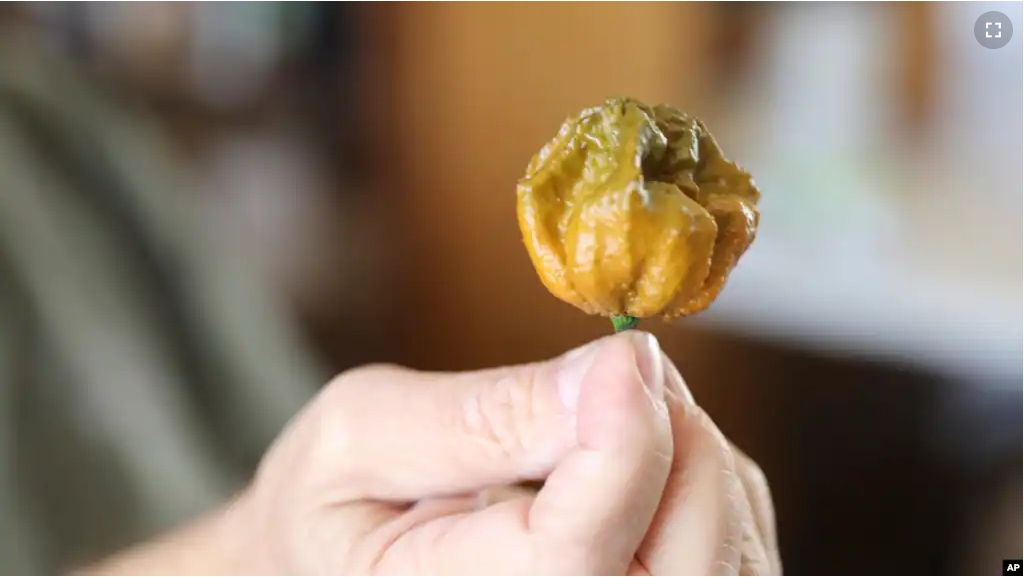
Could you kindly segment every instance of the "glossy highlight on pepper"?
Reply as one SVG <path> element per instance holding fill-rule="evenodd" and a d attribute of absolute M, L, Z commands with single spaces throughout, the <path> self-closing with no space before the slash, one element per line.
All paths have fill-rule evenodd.
<path fill-rule="evenodd" d="M 517 187 L 517 215 L 526 248 L 542 282 L 554 296 L 588 313 L 612 317 L 676 317 L 704 311 L 716 298 L 739 259 L 755 238 L 760 215 L 756 205 L 761 196 L 750 174 L 726 158 L 703 122 L 666 105 L 649 106 L 632 98 L 616 98 L 566 119 L 555 137 L 533 157 Z"/>

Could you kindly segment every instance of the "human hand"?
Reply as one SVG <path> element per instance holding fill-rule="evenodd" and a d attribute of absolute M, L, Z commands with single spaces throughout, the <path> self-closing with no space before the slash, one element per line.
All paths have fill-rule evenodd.
<path fill-rule="evenodd" d="M 756 465 L 731 446 L 686 390 L 682 378 L 650 334 L 629 332 L 602 339 L 549 362 L 459 374 L 422 373 L 390 366 L 365 367 L 341 374 L 293 421 L 265 457 L 253 485 L 230 510 L 230 530 L 240 534 L 247 573 L 356 574 L 604 574 L 609 575 L 780 574 L 772 506 L 767 484 Z M 547 479 L 539 494 L 493 490 L 525 479 Z"/>

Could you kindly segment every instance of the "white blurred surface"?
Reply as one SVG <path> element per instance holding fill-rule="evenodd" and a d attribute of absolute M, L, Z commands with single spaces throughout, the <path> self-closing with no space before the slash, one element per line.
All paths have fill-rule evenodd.
<path fill-rule="evenodd" d="M 1024 32 L 1020 3 L 944 3 L 943 64 L 939 119 L 931 136 L 917 151 L 899 150 L 893 143 L 902 142 L 884 122 L 888 86 L 883 81 L 892 29 L 881 12 L 856 4 L 799 4 L 781 11 L 758 68 L 764 72 L 729 109 L 727 121 L 711 126 L 728 154 L 754 173 L 763 193 L 760 236 L 731 278 L 727 289 L 702 320 L 757 334 L 840 352 L 895 359 L 978 382 L 1020 384 L 1022 362 L 1022 155 L 1022 62 L 1020 37 Z M 975 18 L 990 9 L 1004 11 L 1015 25 L 1013 41 L 1001 50 L 989 50 L 978 45 L 972 33 Z"/>

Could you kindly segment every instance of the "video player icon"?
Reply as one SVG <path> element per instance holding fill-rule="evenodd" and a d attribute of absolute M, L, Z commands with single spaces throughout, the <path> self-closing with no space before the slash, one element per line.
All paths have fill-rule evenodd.
<path fill-rule="evenodd" d="M 1007 16 L 1003 13 L 996 11 L 991 11 L 983 14 L 979 17 L 975 24 L 975 34 L 978 41 L 983 47 L 990 49 L 997 49 L 1007 45 L 1012 37 L 1013 29 L 1012 24 Z"/>

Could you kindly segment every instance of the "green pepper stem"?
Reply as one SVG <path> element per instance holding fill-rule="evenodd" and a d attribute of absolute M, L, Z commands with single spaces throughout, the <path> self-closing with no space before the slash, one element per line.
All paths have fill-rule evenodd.
<path fill-rule="evenodd" d="M 638 325 L 640 319 L 639 318 L 627 315 L 612 315 L 611 320 L 616 333 L 617 333 L 633 329 Z"/>

